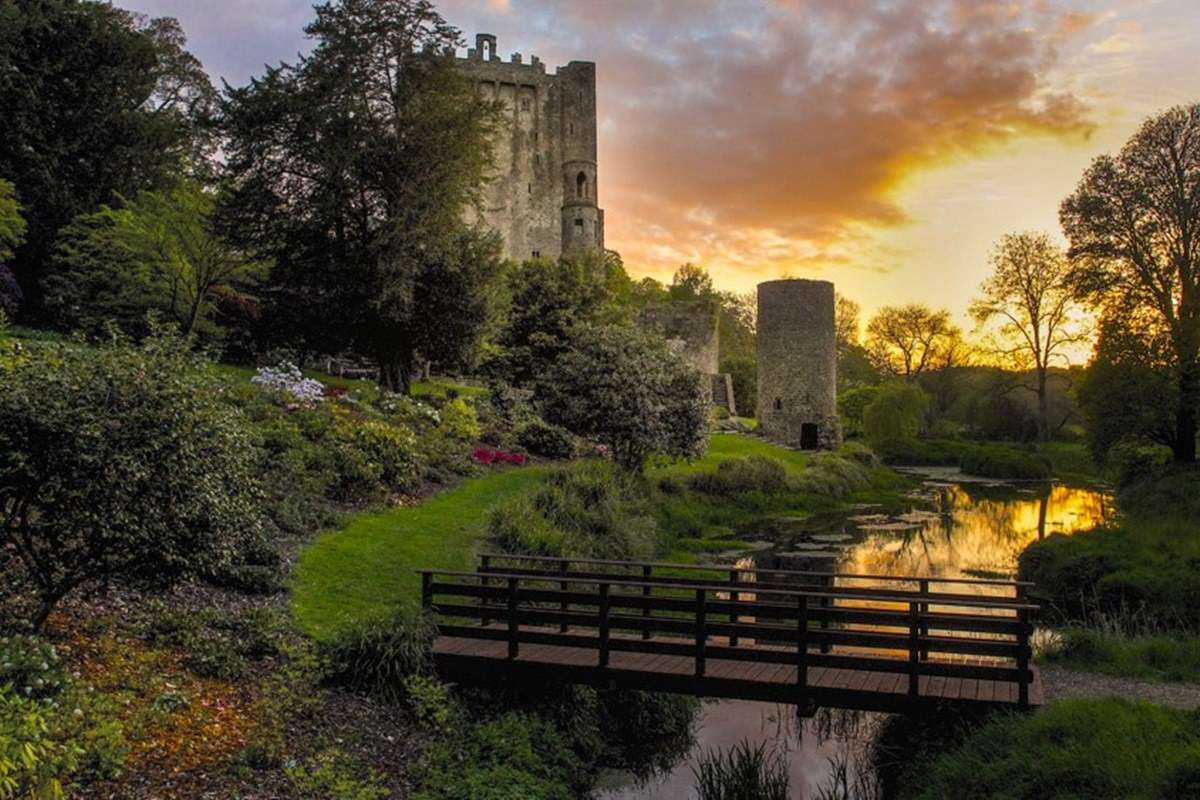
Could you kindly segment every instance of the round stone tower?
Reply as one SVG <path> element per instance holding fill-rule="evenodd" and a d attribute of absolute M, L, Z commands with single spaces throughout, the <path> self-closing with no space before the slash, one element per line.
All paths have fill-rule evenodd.
<path fill-rule="evenodd" d="M 766 437 L 807 450 L 835 449 L 841 445 L 841 431 L 836 405 L 836 344 L 834 314 L 835 304 L 834 286 L 831 282 L 806 280 L 778 280 L 759 284 L 757 334 L 759 429 Z"/>

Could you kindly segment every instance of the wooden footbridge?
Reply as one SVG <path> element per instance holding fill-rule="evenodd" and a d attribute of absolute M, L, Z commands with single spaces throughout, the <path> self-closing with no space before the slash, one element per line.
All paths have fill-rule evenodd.
<path fill-rule="evenodd" d="M 901 713 L 932 705 L 1032 707 L 1042 704 L 1041 678 L 1030 662 L 1031 613 L 1037 608 L 1025 600 L 1025 584 L 982 580 L 878 576 L 485 554 L 476 572 L 421 571 L 424 605 L 434 616 L 439 632 L 434 648 L 435 665 L 444 679 L 461 683 L 509 682 L 517 684 L 574 683 L 788 703 L 808 712 L 820 706 Z"/>

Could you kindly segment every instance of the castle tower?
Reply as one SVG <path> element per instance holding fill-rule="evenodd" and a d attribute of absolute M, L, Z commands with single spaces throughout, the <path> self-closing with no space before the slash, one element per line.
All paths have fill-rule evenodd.
<path fill-rule="evenodd" d="M 604 213 L 598 206 L 596 65 L 575 60 L 550 75 L 536 56 L 527 63 L 519 52 L 506 61 L 500 57 L 495 35 L 478 34 L 475 45 L 458 64 L 483 97 L 502 102 L 505 120 L 494 137 L 494 173 L 486 191 L 482 214 L 469 213 L 469 221 L 481 221 L 500 232 L 505 240 L 505 256 L 520 261 L 535 257 L 554 258 L 573 249 L 604 249 Z"/>
<path fill-rule="evenodd" d="M 834 286 L 831 282 L 804 280 L 777 280 L 758 285 L 758 412 L 759 430 L 768 437 L 806 450 L 835 449 L 841 445 L 841 431 L 836 405 L 836 344 L 834 314 Z"/>

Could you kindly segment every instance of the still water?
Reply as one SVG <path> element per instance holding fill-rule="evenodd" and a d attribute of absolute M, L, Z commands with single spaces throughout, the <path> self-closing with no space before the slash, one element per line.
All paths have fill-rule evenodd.
<path fill-rule="evenodd" d="M 736 560 L 747 568 L 822 570 L 868 574 L 1009 579 L 1015 575 L 1018 555 L 1029 543 L 1055 533 L 1070 534 L 1095 528 L 1113 512 L 1111 498 L 1099 491 L 1053 484 L 1004 485 L 963 481 L 960 476 L 944 473 L 928 477 L 913 497 L 913 511 L 891 516 L 865 506 L 848 514 L 805 518 L 786 516 L 764 522 L 760 537 L 771 546 Z M 878 722 L 878 715 L 821 712 L 812 720 L 797 720 L 791 707 L 747 701 L 714 701 L 704 703 L 693 750 L 669 771 L 641 783 L 626 775 L 609 775 L 598 795 L 603 800 L 689 800 L 694 797 L 692 770 L 704 752 L 727 749 L 745 740 L 786 756 L 794 798 L 856 797 L 855 784 L 871 780 L 862 754 Z"/>

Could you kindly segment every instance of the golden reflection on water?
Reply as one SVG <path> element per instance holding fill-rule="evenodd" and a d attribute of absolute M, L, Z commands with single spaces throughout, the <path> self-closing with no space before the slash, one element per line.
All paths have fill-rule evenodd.
<path fill-rule="evenodd" d="M 1106 495 L 1092 490 L 1053 485 L 1031 493 L 988 497 L 984 491 L 973 497 L 970 489 L 955 485 L 937 486 L 935 513 L 910 530 L 868 531 L 864 540 L 848 548 L 838 571 L 865 574 L 953 577 L 1008 577 L 1014 575 L 1019 555 L 1030 543 L 1055 533 L 1072 534 L 1095 528 L 1112 515 L 1111 501 Z"/>

